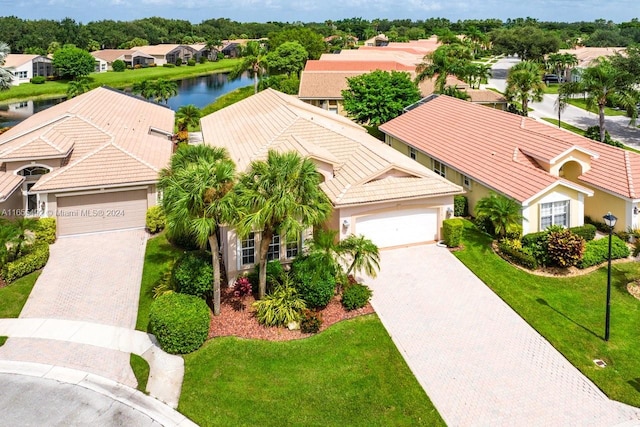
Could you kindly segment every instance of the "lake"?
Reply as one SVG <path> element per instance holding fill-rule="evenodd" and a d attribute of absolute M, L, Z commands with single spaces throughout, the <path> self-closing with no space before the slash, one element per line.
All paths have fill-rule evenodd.
<path fill-rule="evenodd" d="M 175 81 L 178 85 L 178 94 L 168 100 L 168 106 L 175 111 L 181 106 L 192 104 L 199 108 L 205 107 L 221 96 L 238 88 L 253 85 L 253 79 L 246 73 L 236 80 L 229 81 L 226 72 Z M 0 127 L 12 126 L 32 115 L 64 101 L 65 97 L 43 100 L 26 100 L 10 104 L 0 104 Z"/>

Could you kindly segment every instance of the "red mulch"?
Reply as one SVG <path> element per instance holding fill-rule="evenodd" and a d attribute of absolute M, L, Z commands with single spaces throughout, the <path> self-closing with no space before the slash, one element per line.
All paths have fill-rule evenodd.
<path fill-rule="evenodd" d="M 252 304 L 255 300 L 251 295 L 243 298 L 244 310 L 239 307 L 238 298 L 234 297 L 232 288 L 221 289 L 221 316 L 212 316 L 209 333 L 209 338 L 224 336 L 234 336 L 244 338 L 259 339 L 275 341 L 284 341 L 304 338 L 314 335 L 303 333 L 299 330 L 290 330 L 284 327 L 266 327 L 259 324 L 255 318 Z M 321 312 L 323 321 L 320 331 L 324 330 L 336 322 L 375 312 L 369 303 L 360 310 L 346 311 L 342 306 L 338 296 L 335 296 Z"/>
<path fill-rule="evenodd" d="M 9 285 L 4 280 L 1 276 L 0 279 L 0 289 L 7 286 Z"/>

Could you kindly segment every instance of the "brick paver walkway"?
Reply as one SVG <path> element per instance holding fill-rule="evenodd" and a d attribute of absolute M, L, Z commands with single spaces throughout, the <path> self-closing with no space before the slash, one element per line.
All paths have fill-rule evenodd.
<path fill-rule="evenodd" d="M 640 425 L 640 410 L 610 400 L 545 340 L 475 276 L 446 249 L 432 245 L 381 251 L 381 270 L 377 278 L 365 280 L 374 290 L 373 305 L 406 361 L 448 425 L 455 426 L 586 426 Z"/>

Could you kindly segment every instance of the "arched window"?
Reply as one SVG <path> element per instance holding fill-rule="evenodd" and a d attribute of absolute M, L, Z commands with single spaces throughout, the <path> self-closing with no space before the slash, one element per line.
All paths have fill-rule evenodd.
<path fill-rule="evenodd" d="M 50 169 L 40 166 L 30 166 L 32 167 L 27 167 L 19 171 L 18 174 L 25 177 L 30 177 L 44 175 L 50 172 Z"/>

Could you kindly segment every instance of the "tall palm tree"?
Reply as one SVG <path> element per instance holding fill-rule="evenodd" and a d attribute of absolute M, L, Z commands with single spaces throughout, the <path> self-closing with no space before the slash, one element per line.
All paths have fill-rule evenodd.
<path fill-rule="evenodd" d="M 537 102 L 542 101 L 546 86 L 542 79 L 543 72 L 539 64 L 528 61 L 522 61 L 510 69 L 507 78 L 507 85 L 505 95 L 509 101 L 517 101 L 521 103 L 522 107 L 522 115 L 528 116 L 528 106 L 529 102 L 533 101 Z"/>
<path fill-rule="evenodd" d="M 13 78 L 13 74 L 8 70 L 2 67 L 5 63 L 7 55 L 10 53 L 10 49 L 8 45 L 4 42 L 0 42 L 0 90 L 6 90 L 10 89 Z"/>
<path fill-rule="evenodd" d="M 158 79 L 153 82 L 152 88 L 153 97 L 158 103 L 163 102 L 168 103 L 168 99 L 178 94 L 178 86 L 176 82 L 164 79 Z"/>
<path fill-rule="evenodd" d="M 185 131 L 189 129 L 189 127 L 197 127 L 201 116 L 201 111 L 195 105 L 189 104 L 191 105 L 182 106 L 177 110 L 176 115 L 176 123 L 179 131 Z"/>
<path fill-rule="evenodd" d="M 261 77 L 266 71 L 267 64 L 266 61 L 266 50 L 256 41 L 249 41 L 244 49 L 242 61 L 229 73 L 229 78 L 232 80 L 239 78 L 246 70 L 253 74 L 254 84 L 254 93 L 258 92 L 259 81 Z"/>
<path fill-rule="evenodd" d="M 366 238 L 362 235 L 351 235 L 340 242 L 339 245 L 341 252 L 346 255 L 346 259 L 351 261 L 345 273 L 348 275 L 353 272 L 356 273 L 362 271 L 370 277 L 375 278 L 380 268 L 380 257 L 378 248 L 371 240 Z"/>
<path fill-rule="evenodd" d="M 476 217 L 488 219 L 493 225 L 495 233 L 501 238 L 507 235 L 505 234 L 512 230 L 517 226 L 521 225 L 524 218 L 522 214 L 522 207 L 514 200 L 506 197 L 506 196 L 491 192 L 490 195 L 483 198 L 478 201 L 475 209 Z"/>
<path fill-rule="evenodd" d="M 67 99 L 70 99 L 89 91 L 90 89 L 89 78 L 78 78 L 80 79 L 70 81 L 68 84 L 66 95 L 67 93 Z"/>
<path fill-rule="evenodd" d="M 433 52 L 425 55 L 423 62 L 417 66 L 416 70 L 417 76 L 415 80 L 419 83 L 424 80 L 436 76 L 435 86 L 436 92 L 442 92 L 446 84 L 446 80 L 449 75 L 454 75 L 463 79 L 465 66 L 469 64 L 472 59 L 472 52 L 468 47 L 455 43 L 457 44 L 444 45 L 439 47 Z"/>
<path fill-rule="evenodd" d="M 235 225 L 241 236 L 256 231 L 261 231 L 261 240 L 258 253 L 259 273 L 259 298 L 264 297 L 266 290 L 266 265 L 268 249 L 275 234 L 296 236 L 309 227 L 323 222 L 330 214 L 332 206 L 329 200 L 319 187 L 319 175 L 313 162 L 308 159 L 304 159 L 296 152 L 279 153 L 270 149 L 265 160 L 252 162 L 248 170 L 240 178 L 235 188 L 235 201 L 239 214 Z"/>
<path fill-rule="evenodd" d="M 463 76 L 462 79 L 471 86 L 472 89 L 478 89 L 483 81 L 487 81 L 491 76 L 491 68 L 489 65 L 477 63 L 470 63 L 464 65 L 462 69 Z"/>
<path fill-rule="evenodd" d="M 137 82 L 133 84 L 132 91 L 133 94 L 139 95 L 148 100 L 153 97 L 153 85 L 154 85 L 153 81 L 147 80 L 142 80 L 144 81 Z"/>
<path fill-rule="evenodd" d="M 637 117 L 638 91 L 634 89 L 625 73 L 616 68 L 608 58 L 601 57 L 593 65 L 583 70 L 578 81 L 565 83 L 559 88 L 559 93 L 568 96 L 586 93 L 586 107 L 590 110 L 597 107 L 599 116 L 600 141 L 604 142 L 606 133 L 605 120 L 605 109 L 607 102 L 612 101 L 626 109 L 628 115 L 633 123 Z"/>
<path fill-rule="evenodd" d="M 169 167 L 160 172 L 159 187 L 163 192 L 162 206 L 165 210 L 168 234 L 189 234 L 194 236 L 199 247 L 203 249 L 210 245 L 214 272 L 213 281 L 213 302 L 215 315 L 220 315 L 220 283 L 219 246 L 217 232 L 219 224 L 228 222 L 234 211 L 230 198 L 235 178 L 235 165 L 229 158 L 225 149 L 203 145 L 187 146 L 178 149 L 172 158 Z"/>

